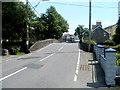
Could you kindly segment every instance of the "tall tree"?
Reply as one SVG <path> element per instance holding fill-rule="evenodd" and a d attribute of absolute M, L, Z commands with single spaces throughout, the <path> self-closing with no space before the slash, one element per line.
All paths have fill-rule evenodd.
<path fill-rule="evenodd" d="M 113 37 L 113 41 L 117 43 L 115 44 L 120 44 L 120 17 L 117 23 L 117 26 L 115 35 Z"/>
<path fill-rule="evenodd" d="M 46 17 L 47 23 L 46 23 L 48 27 L 47 33 L 45 34 L 46 36 L 46 38 L 53 38 L 57 39 L 61 38 L 61 37 L 64 32 L 68 32 L 69 26 L 66 20 L 56 11 L 55 7 L 51 6 L 48 10 L 47 8 L 46 15 Z"/>
<path fill-rule="evenodd" d="M 26 22 L 27 18 L 26 15 L 26 5 L 24 3 L 20 2 L 3 2 L 2 5 L 3 5 L 2 8 L 2 13 L 3 29 L 3 39 L 8 39 L 9 41 L 18 40 L 25 40 L 26 36 L 26 25 L 27 27 Z M 34 19 L 35 15 L 33 11 L 31 9 L 29 5 L 28 8 L 28 12 L 29 22 L 30 22 Z"/>
<path fill-rule="evenodd" d="M 75 30 L 74 36 L 75 34 L 75 36 L 78 35 L 78 37 L 80 40 L 81 43 L 82 41 L 82 39 L 85 34 L 87 35 L 88 33 L 88 29 L 83 26 L 85 25 L 78 25 L 78 26 Z"/>

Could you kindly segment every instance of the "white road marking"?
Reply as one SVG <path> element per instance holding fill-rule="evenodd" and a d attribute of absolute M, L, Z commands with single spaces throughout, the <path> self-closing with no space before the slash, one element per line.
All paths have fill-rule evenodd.
<path fill-rule="evenodd" d="M 63 48 L 62 46 L 58 51 L 62 50 Z"/>
<path fill-rule="evenodd" d="M 28 68 L 26 67 L 23 68 L 11 74 L 0 79 L 0 81 L 4 80 L 20 72 Z"/>
<path fill-rule="evenodd" d="M 54 43 L 47 45 L 49 46 L 44 47 L 39 50 L 35 51 L 38 52 L 39 52 L 44 49 L 52 45 Z"/>
<path fill-rule="evenodd" d="M 19 59 L 24 57 L 26 56 L 21 56 L 16 59 Z"/>
<path fill-rule="evenodd" d="M 27 56 L 32 55 L 32 53 L 28 53 L 30 54 L 24 55 Z"/>
<path fill-rule="evenodd" d="M 78 59 L 76 69 L 74 77 L 74 80 L 72 80 L 76 82 L 77 81 L 77 77 L 79 70 L 80 57 L 80 50 L 79 48 Z"/>
<path fill-rule="evenodd" d="M 77 81 L 77 75 L 75 73 L 74 77 L 74 81 Z"/>
<path fill-rule="evenodd" d="M 43 61 L 48 58 L 54 55 L 56 53 L 52 53 L 54 54 L 51 54 L 48 56 L 40 60 L 41 61 Z"/>
<path fill-rule="evenodd" d="M 40 60 L 41 61 L 43 61 L 48 58 L 54 55 L 56 53 L 52 53 L 54 54 L 51 54 L 48 56 Z M 62 46 L 59 50 L 58 48 L 58 51 L 62 50 L 63 48 Z M 50 45 L 49 44 L 49 46 L 50 46 Z"/>

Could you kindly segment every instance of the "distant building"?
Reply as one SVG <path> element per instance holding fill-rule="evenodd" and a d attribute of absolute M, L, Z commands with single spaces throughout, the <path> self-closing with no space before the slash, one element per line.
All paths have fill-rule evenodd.
<path fill-rule="evenodd" d="M 109 39 L 109 33 L 104 30 L 99 24 L 93 31 L 92 38 L 90 39 L 97 41 L 97 43 L 102 43 L 107 40 Z"/>
<path fill-rule="evenodd" d="M 64 34 L 62 38 L 63 43 L 64 42 L 67 42 L 74 41 L 74 38 L 75 36 L 71 34 Z"/>
<path fill-rule="evenodd" d="M 115 35 L 115 30 L 116 32 L 117 25 L 115 24 L 116 25 L 112 25 L 104 28 L 104 30 L 108 32 L 109 34 L 109 39 L 113 40 L 112 39 L 113 35 Z"/>
<path fill-rule="evenodd" d="M 97 27 L 99 26 L 102 27 L 102 22 L 101 21 L 97 21 L 96 24 L 97 25 L 92 25 L 92 30 L 93 30 Z"/>

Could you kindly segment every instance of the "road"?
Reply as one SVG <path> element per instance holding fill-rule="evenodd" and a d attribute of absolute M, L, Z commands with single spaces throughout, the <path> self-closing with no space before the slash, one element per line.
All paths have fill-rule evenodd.
<path fill-rule="evenodd" d="M 46 47 L 31 53 L 27 55 L 25 55 L 18 57 L 12 58 L 7 60 L 2 63 L 2 77 L 0 80 L 1 83 L 2 81 L 2 88 L 91 88 L 91 85 L 94 81 L 93 70 L 92 65 L 89 64 L 92 63 L 90 60 L 93 60 L 91 52 L 86 54 L 86 53 L 78 48 L 78 43 L 54 43 L 52 44 L 51 44 Z"/>

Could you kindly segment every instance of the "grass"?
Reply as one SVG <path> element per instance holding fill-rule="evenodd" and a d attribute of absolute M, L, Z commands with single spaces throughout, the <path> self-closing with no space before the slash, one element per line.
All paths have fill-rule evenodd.
<path fill-rule="evenodd" d="M 10 54 L 7 56 L 18 56 L 25 55 L 25 53 L 23 52 L 19 52 L 15 55 L 10 55 Z"/>

